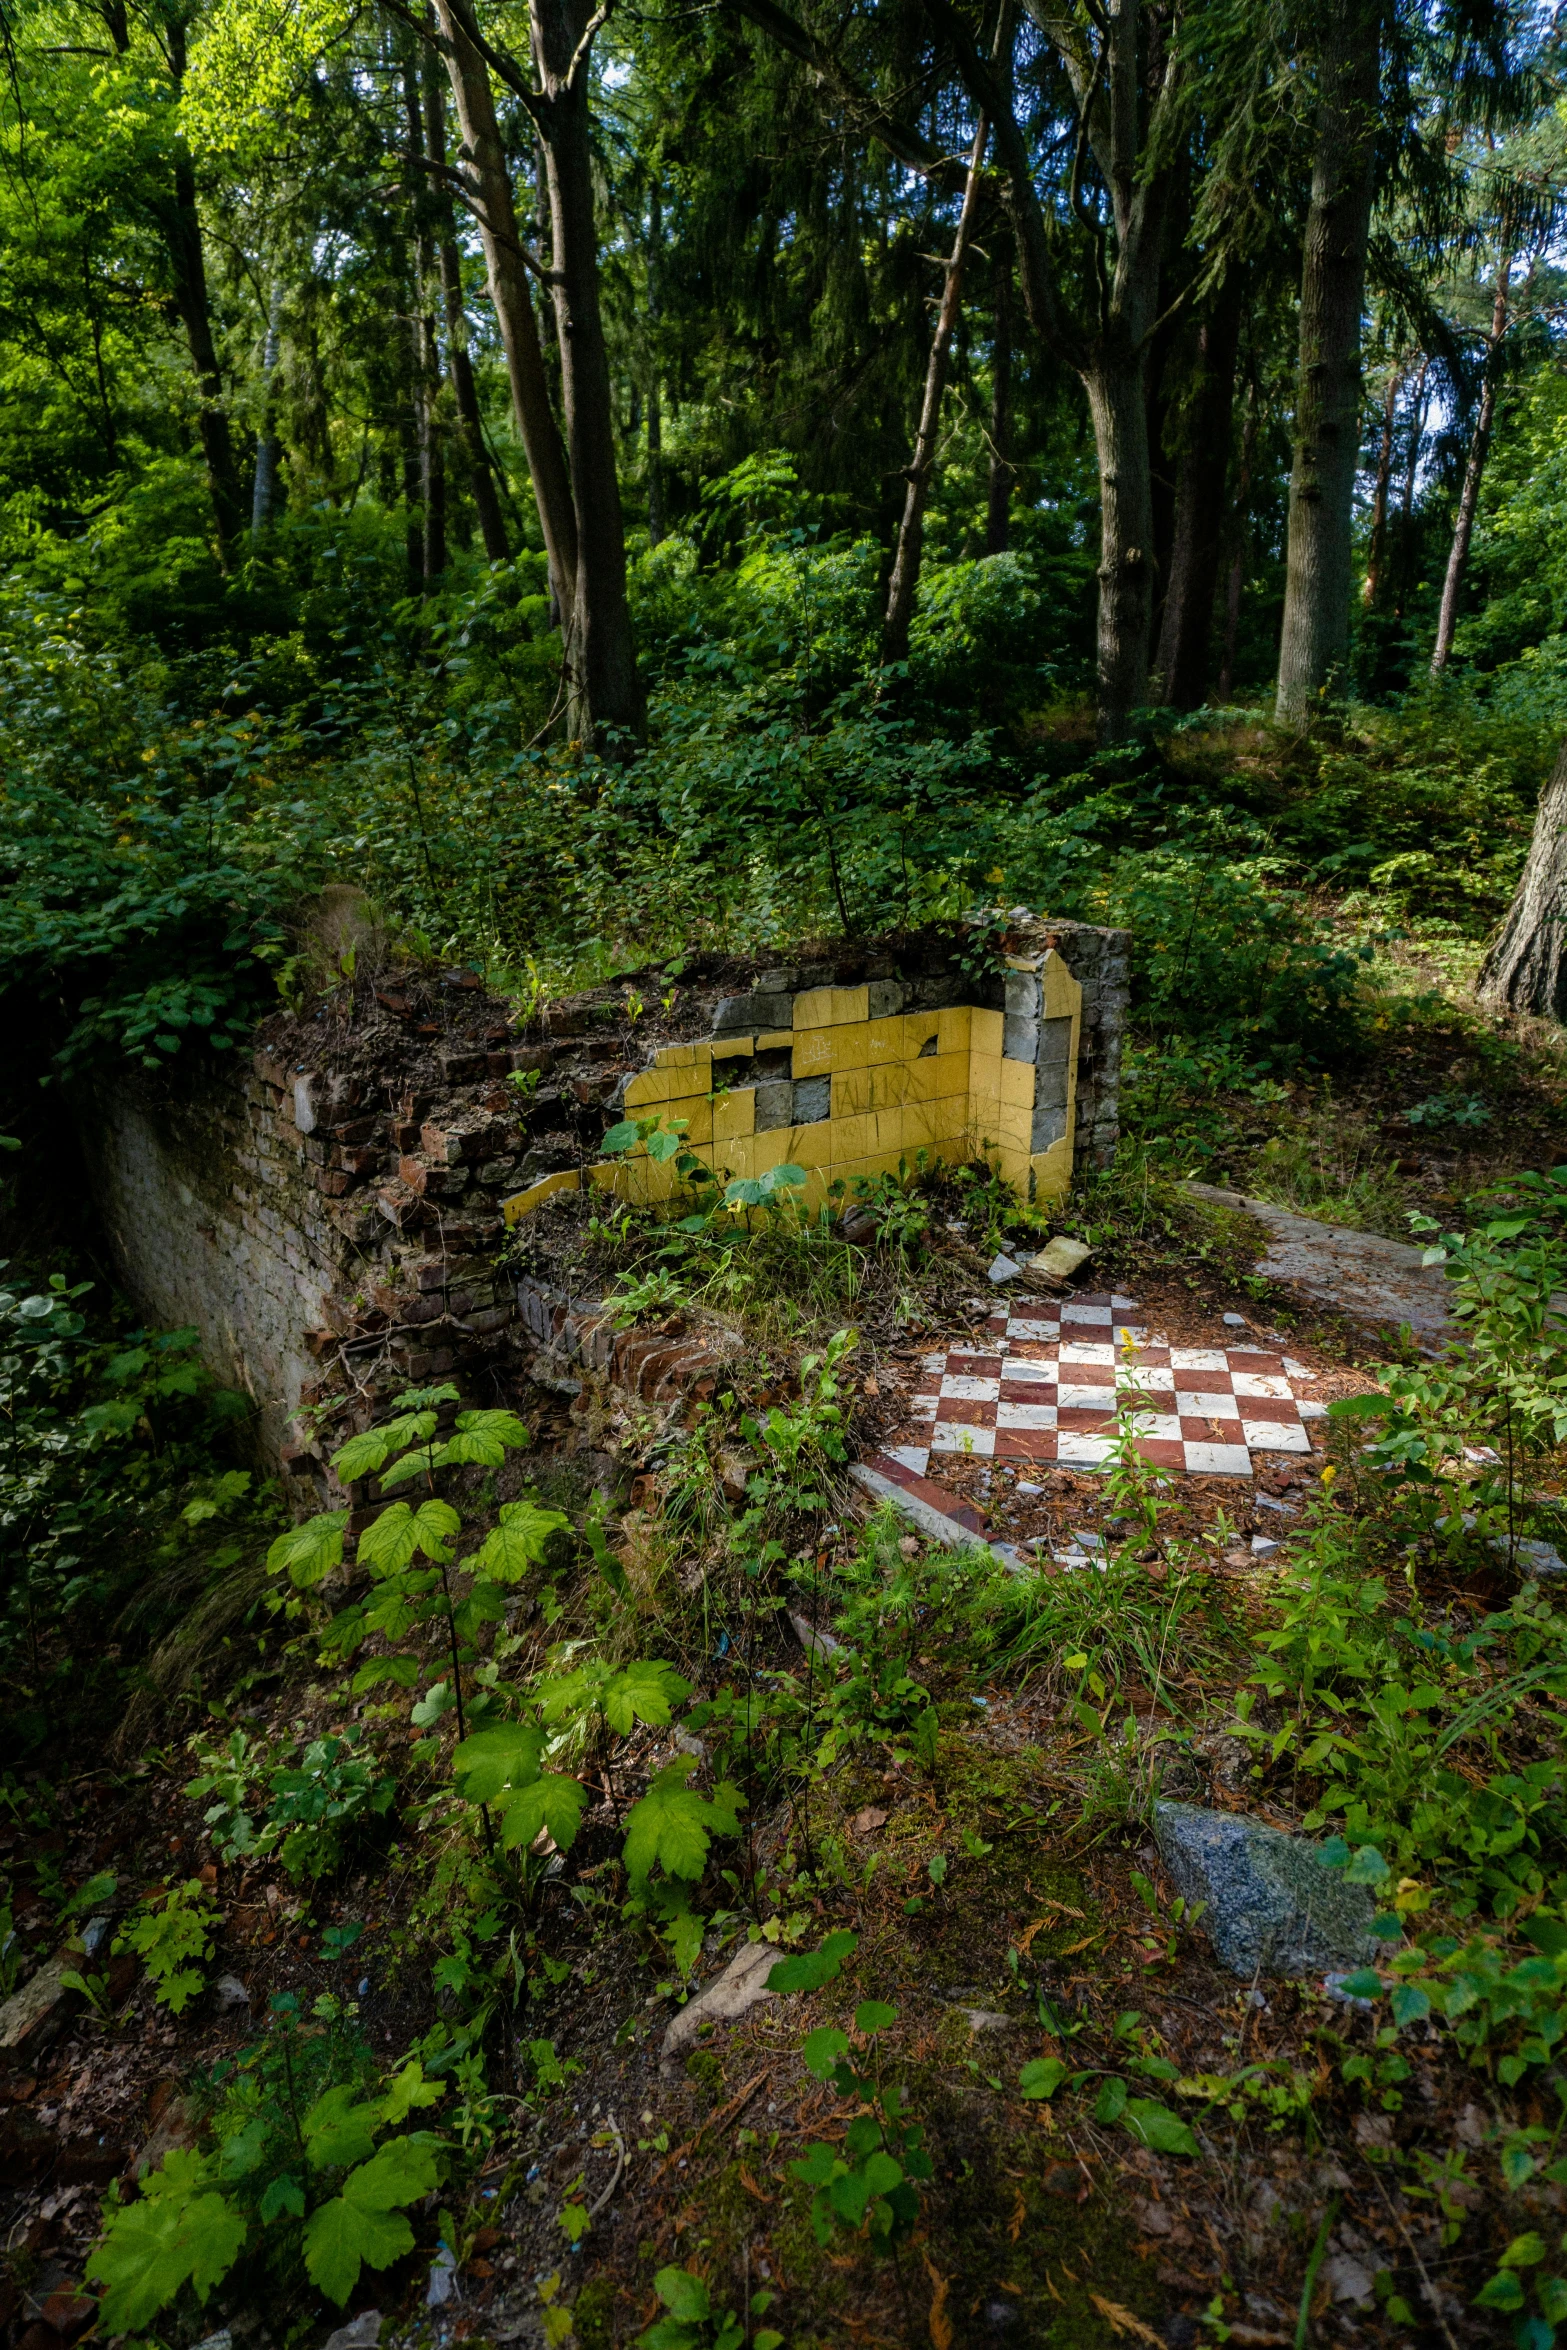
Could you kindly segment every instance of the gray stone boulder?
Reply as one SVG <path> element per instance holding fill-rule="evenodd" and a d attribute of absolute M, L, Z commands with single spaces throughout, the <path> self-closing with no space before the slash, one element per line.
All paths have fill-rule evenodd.
<path fill-rule="evenodd" d="M 1370 1930 L 1376 1907 L 1367 1887 L 1345 1882 L 1342 1873 L 1323 1865 L 1314 1845 L 1242 1816 L 1163 1800 L 1155 1805 L 1154 1835 L 1165 1868 L 1186 1900 L 1206 1904 L 1201 1921 L 1223 1966 L 1246 1980 L 1258 1974 L 1304 1977 L 1367 1965 L 1381 1949 Z"/>

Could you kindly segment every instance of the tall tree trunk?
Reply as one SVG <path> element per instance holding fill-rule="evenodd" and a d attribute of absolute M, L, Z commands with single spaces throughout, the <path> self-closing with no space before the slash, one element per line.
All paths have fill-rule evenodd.
<path fill-rule="evenodd" d="M 199 397 L 198 430 L 204 458 L 222 568 L 229 572 L 243 520 L 243 497 L 214 340 L 194 168 L 183 144 L 176 145 L 172 167 L 172 201 L 163 211 L 164 239 L 170 261 L 175 305 L 186 336 Z M 186 66 L 185 27 L 175 19 L 168 24 L 166 54 L 175 91 L 182 89 Z"/>
<path fill-rule="evenodd" d="M 1225 628 L 1218 686 L 1220 705 L 1228 703 L 1233 692 L 1241 607 L 1250 546 L 1250 497 L 1257 436 L 1256 388 L 1253 382 L 1248 389 L 1235 491 L 1230 513 L 1230 533 L 1233 544 L 1227 584 Z"/>
<path fill-rule="evenodd" d="M 1010 537 L 1010 504 L 1015 476 L 1013 441 L 1012 256 L 999 222 L 992 278 L 992 393 L 989 432 L 989 463 L 986 538 L 986 553 L 993 555 L 1007 551 Z"/>
<path fill-rule="evenodd" d="M 945 274 L 929 356 L 923 397 L 890 582 L 883 629 L 882 660 L 889 665 L 907 659 L 910 627 L 921 566 L 924 518 L 934 470 L 941 407 L 952 340 L 959 312 L 964 267 L 973 228 L 981 180 L 979 175 L 989 128 L 982 114 L 973 145 L 961 209 Z"/>
<path fill-rule="evenodd" d="M 251 540 L 259 540 L 271 519 L 276 500 L 276 483 L 280 447 L 274 427 L 274 380 L 279 359 L 282 300 L 281 287 L 274 287 L 270 300 L 262 363 L 262 406 L 256 446 L 251 512 Z"/>
<path fill-rule="evenodd" d="M 422 50 L 421 69 L 426 150 L 432 167 L 430 209 L 436 235 L 446 338 L 447 370 L 465 465 L 487 559 L 493 562 L 508 559 L 509 542 L 490 464 L 468 346 L 468 325 L 463 297 L 461 258 L 455 239 L 447 180 L 447 147 L 444 95 L 440 61 L 428 43 Z"/>
<path fill-rule="evenodd" d="M 578 563 L 577 525 L 565 450 L 550 400 L 536 316 L 531 299 L 510 179 L 486 63 L 466 33 L 449 0 L 434 0 L 462 141 L 462 160 L 485 256 L 488 282 L 506 357 L 514 413 L 532 481 L 550 574 L 551 594 L 565 628 L 569 623 Z"/>
<path fill-rule="evenodd" d="M 1361 330 L 1374 175 L 1379 77 L 1381 0 L 1325 0 L 1314 164 L 1303 260 L 1293 468 L 1290 492 L 1285 598 L 1276 703 L 1279 721 L 1298 726 L 1342 669 L 1348 649 L 1352 576 L 1353 491 L 1360 450 Z"/>
<path fill-rule="evenodd" d="M 1415 577 L 1415 532 L 1413 509 L 1428 406 L 1429 356 L 1422 356 L 1411 399 L 1406 460 L 1403 474 L 1396 541 L 1391 545 L 1389 568 L 1395 618 L 1403 618 L 1405 600 Z"/>
<path fill-rule="evenodd" d="M 1565 743 L 1540 800 L 1526 867 L 1502 931 L 1484 959 L 1475 985 L 1478 998 L 1495 1008 L 1544 1015 L 1561 1022 L 1567 1019 L 1567 747 Z"/>
<path fill-rule="evenodd" d="M 1374 610 L 1378 604 L 1383 584 L 1386 558 L 1388 503 L 1390 491 L 1397 398 L 1402 382 L 1402 364 L 1391 370 L 1384 398 L 1383 418 L 1375 479 L 1366 573 L 1362 591 L 1362 603 L 1367 610 Z"/>
<path fill-rule="evenodd" d="M 410 159 L 409 193 L 413 218 L 414 290 L 412 340 L 415 362 L 414 402 L 418 436 L 421 527 L 421 580 L 424 593 L 431 593 L 447 568 L 445 466 L 439 403 L 441 368 L 436 324 L 431 305 L 435 275 L 431 189 L 424 135 L 424 114 L 417 59 L 411 56 L 404 69 L 404 92 Z"/>
<path fill-rule="evenodd" d="M 1225 534 L 1225 487 L 1231 452 L 1235 383 L 1246 278 L 1243 269 L 1231 265 L 1199 330 L 1200 387 L 1188 417 L 1177 481 L 1173 541 L 1156 666 L 1163 675 L 1165 703 L 1185 711 L 1200 707 L 1207 692 L 1214 606 Z"/>
<path fill-rule="evenodd" d="M 1133 712 L 1147 700 L 1153 591 L 1151 482 L 1145 393 L 1140 351 L 1123 351 L 1082 373 L 1096 445 L 1101 492 L 1101 551 L 1098 575 L 1097 656 L 1099 739 L 1107 745 L 1125 738 Z"/>
<path fill-rule="evenodd" d="M 1481 485 L 1492 436 L 1502 344 L 1506 335 L 1512 256 L 1502 258 L 1486 354 L 1481 399 L 1462 484 L 1444 584 L 1430 669 L 1433 676 L 1440 675 L 1448 665 L 1455 631 L 1459 597 L 1469 552 Z"/>
<path fill-rule="evenodd" d="M 665 533 L 661 385 L 656 327 L 660 314 L 660 283 L 663 240 L 661 192 L 655 180 L 650 192 L 647 288 L 650 351 L 653 367 L 648 381 L 645 443 L 647 520 L 650 546 L 657 546 Z"/>
<path fill-rule="evenodd" d="M 577 521 L 578 553 L 572 616 L 566 635 L 574 733 L 600 750 L 624 750 L 643 727 L 644 708 L 630 621 L 611 382 L 599 297 L 597 236 L 588 108 L 589 0 L 529 0 L 535 55 L 544 89 L 535 113 L 544 139 L 552 225 L 553 279 L 572 496 Z"/>

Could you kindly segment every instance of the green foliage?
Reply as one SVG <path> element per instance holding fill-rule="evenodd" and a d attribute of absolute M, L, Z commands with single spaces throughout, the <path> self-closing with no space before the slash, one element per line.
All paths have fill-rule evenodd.
<path fill-rule="evenodd" d="M 757 2350 L 781 2350 L 785 2337 L 773 2328 L 755 2330 L 731 2309 L 720 2317 L 714 2308 L 706 2285 L 691 2272 L 669 2265 L 657 2272 L 653 2284 L 667 2315 L 638 2337 L 639 2350 L 741 2350 L 748 2341 Z M 765 2313 L 776 2296 L 766 2290 L 750 2295 L 747 2314 L 753 2319 Z"/>
<path fill-rule="evenodd" d="M 177 2016 L 206 1986 L 201 1964 L 212 1955 L 211 1933 L 219 1915 L 198 1879 L 171 1885 L 144 1901 L 136 1917 L 115 1940 L 114 1950 L 132 1952 L 141 1959 L 154 1988 L 155 2000 Z"/>
<path fill-rule="evenodd" d="M 924 2145 L 923 2125 L 913 2119 L 905 2090 L 883 2083 L 881 2037 L 896 2021 L 897 2011 L 881 2002 L 865 2001 L 854 2012 L 854 2039 L 836 2026 L 810 2032 L 802 2046 L 803 2061 L 816 2078 L 832 2084 L 840 2098 L 861 2108 L 849 2124 L 840 2148 L 820 2143 L 790 2165 L 791 2175 L 812 2189 L 811 2216 L 818 2243 L 828 2247 L 840 2231 L 865 2240 L 877 2252 L 891 2252 L 912 2234 L 920 2216 L 920 2185 L 934 2175 L 934 2164 Z"/>
<path fill-rule="evenodd" d="M 108 2207 L 104 2235 L 88 2262 L 87 2275 L 104 2286 L 103 2320 L 118 2332 L 143 2331 L 191 2287 L 199 2303 L 243 2260 L 264 2264 L 302 2285 L 303 2276 L 341 2307 L 353 2293 L 363 2267 L 387 2268 L 412 2250 L 416 2237 L 404 2212 L 442 2184 L 447 2158 L 443 2142 L 427 2131 L 405 2129 L 410 2117 L 447 2094 L 442 2084 L 426 2080 L 417 2056 L 384 2082 L 374 2082 L 369 2056 L 333 2000 L 318 2002 L 313 2026 L 301 2027 L 297 2001 L 289 1994 L 273 2001 L 271 2032 L 211 2076 L 208 2140 L 205 2150 L 177 2149 L 143 2179 L 138 2199 Z"/>

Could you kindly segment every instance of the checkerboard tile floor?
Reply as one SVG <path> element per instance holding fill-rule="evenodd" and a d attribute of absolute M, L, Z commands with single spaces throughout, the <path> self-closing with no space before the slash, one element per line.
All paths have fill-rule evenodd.
<path fill-rule="evenodd" d="M 1133 1390 L 1147 1399 L 1139 1414 L 1138 1448 L 1153 1462 L 1182 1473 L 1251 1477 L 1255 1454 L 1308 1454 L 1312 1448 L 1306 1423 L 1326 1410 L 1310 1396 L 1311 1375 L 1281 1353 L 1255 1347 L 1181 1347 L 1155 1342 L 1133 1318 L 1136 1302 L 1116 1295 L 1074 1297 L 1055 1307 L 992 1314 L 986 1333 L 926 1357 L 908 1425 L 869 1465 L 901 1483 L 938 1474 L 944 1455 L 1085 1467 L 1099 1466 L 1111 1453 L 1118 1399 Z"/>

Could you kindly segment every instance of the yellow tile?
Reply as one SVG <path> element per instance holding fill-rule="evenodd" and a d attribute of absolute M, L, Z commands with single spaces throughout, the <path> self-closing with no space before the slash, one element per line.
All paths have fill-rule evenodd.
<path fill-rule="evenodd" d="M 1001 1012 L 975 1009 L 971 1012 L 970 1042 L 976 1055 L 982 1054 L 1000 1059 L 1002 1051 L 1004 1032 L 1004 1020 Z"/>
<path fill-rule="evenodd" d="M 680 1105 L 680 1115 L 685 1121 L 685 1140 L 694 1146 L 704 1147 L 714 1140 L 715 1102 L 704 1097 Z M 731 1097 L 717 1097 L 722 1101 Z"/>
<path fill-rule="evenodd" d="M 789 1147 L 785 1155 L 788 1161 L 808 1169 L 826 1167 L 835 1157 L 852 1155 L 853 1144 L 845 1148 L 851 1136 L 859 1133 L 867 1122 L 860 1118 L 838 1121 L 827 1121 L 788 1130 Z"/>
<path fill-rule="evenodd" d="M 744 1143 L 735 1159 L 733 1172 L 750 1176 L 761 1175 L 784 1163 L 800 1163 L 791 1147 L 797 1130 L 775 1129 L 756 1135 Z"/>
<path fill-rule="evenodd" d="M 717 1042 L 710 1047 L 713 1062 L 738 1058 L 750 1059 L 753 1055 L 753 1041 L 748 1037 Z"/>
<path fill-rule="evenodd" d="M 1032 1063 L 1003 1059 L 1000 1066 L 1000 1098 L 1003 1103 L 1032 1109 L 1035 1093 L 1035 1070 Z"/>
<path fill-rule="evenodd" d="M 862 985 L 857 987 L 816 989 L 797 995 L 794 1002 L 794 1030 L 866 1022 L 868 1015 L 868 987 Z"/>
<path fill-rule="evenodd" d="M 837 1069 L 866 1067 L 871 1059 L 869 1027 L 864 1022 L 857 1024 L 841 1024 L 827 1031 L 832 1041 L 832 1068 Z"/>
<path fill-rule="evenodd" d="M 1059 955 L 1053 950 L 1047 954 L 1041 970 L 1044 1017 L 1081 1016 L 1082 987 L 1073 977 Z"/>
<path fill-rule="evenodd" d="M 994 1155 L 994 1162 L 1002 1179 L 1022 1196 L 1026 1197 L 1031 1171 L 1028 1149 L 1024 1148 L 1003 1148 Z"/>
<path fill-rule="evenodd" d="M 700 1051 L 704 1060 L 710 1058 L 710 1047 L 700 1048 L 690 1043 L 677 1043 L 660 1049 L 656 1058 L 656 1066 L 670 1069 L 687 1068 L 693 1065 Z"/>
<path fill-rule="evenodd" d="M 501 1203 L 502 1220 L 510 1227 L 532 1213 L 542 1200 L 559 1191 L 579 1188 L 579 1171 L 569 1168 L 547 1176 Z"/>
<path fill-rule="evenodd" d="M 873 1065 L 893 1061 L 900 1061 L 911 1057 L 911 1049 L 907 1033 L 908 1023 L 900 1016 L 870 1021 L 865 1024 L 868 1060 Z M 912 1051 L 917 1052 L 917 1044 Z"/>
<path fill-rule="evenodd" d="M 672 1073 L 667 1070 L 655 1068 L 638 1074 L 627 1083 L 625 1103 L 628 1114 L 656 1104 L 660 1105 L 668 1101 Z"/>
<path fill-rule="evenodd" d="M 917 1058 L 926 1045 L 934 1041 L 939 1045 L 940 1031 L 940 1015 L 934 1013 L 904 1014 L 901 1024 L 904 1032 L 906 1054 L 910 1059 Z"/>
<path fill-rule="evenodd" d="M 826 1074 L 838 1065 L 835 1053 L 835 1032 L 830 1028 L 822 1027 L 808 1030 L 793 1038 L 792 1075 L 796 1079 Z"/>
<path fill-rule="evenodd" d="M 1027 1158 L 1031 1141 L 1031 1117 L 1004 1108 L 994 1128 L 996 1139 L 1003 1148 L 1013 1151 L 1021 1151 Z"/>
<path fill-rule="evenodd" d="M 884 1073 L 860 1068 L 834 1072 L 831 1081 L 831 1116 L 835 1121 L 865 1114 L 877 1105 L 873 1098 L 874 1087 Z"/>
<path fill-rule="evenodd" d="M 974 1016 L 968 1007 L 942 1009 L 938 1016 L 939 1054 L 944 1055 L 961 1051 L 966 1052 L 971 1042 L 971 1021 Z"/>
<path fill-rule="evenodd" d="M 1072 1147 L 1070 1137 L 1066 1136 L 1054 1143 L 1045 1152 L 1032 1156 L 1030 1163 L 1035 1201 L 1041 1201 L 1064 1198 L 1070 1189 L 1072 1170 Z"/>
<path fill-rule="evenodd" d="M 914 1064 L 901 1063 L 879 1068 L 872 1068 L 865 1073 L 868 1091 L 865 1107 L 871 1110 L 896 1109 L 910 1100 L 923 1098 L 914 1078 Z"/>
<path fill-rule="evenodd" d="M 756 1039 L 756 1048 L 758 1052 L 789 1048 L 795 1041 L 793 1030 L 765 1032 L 758 1035 Z"/>
<path fill-rule="evenodd" d="M 715 1097 L 712 1107 L 712 1137 L 715 1142 L 725 1142 L 753 1135 L 755 1114 L 755 1089 L 745 1088 Z"/>
<path fill-rule="evenodd" d="M 967 1049 L 945 1051 L 913 1065 L 916 1069 L 931 1071 L 931 1090 L 925 1098 L 936 1099 L 968 1091 L 971 1077 L 971 1055 Z"/>
<path fill-rule="evenodd" d="M 616 1188 L 621 1169 L 621 1161 L 600 1161 L 589 1167 L 586 1171 L 593 1188 L 613 1192 Z"/>

